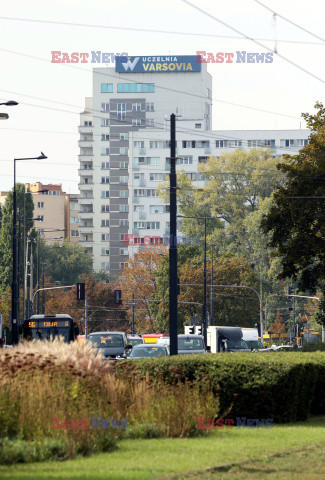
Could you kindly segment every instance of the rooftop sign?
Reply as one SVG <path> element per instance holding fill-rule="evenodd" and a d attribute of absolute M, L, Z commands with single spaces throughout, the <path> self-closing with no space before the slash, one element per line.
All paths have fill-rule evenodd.
<path fill-rule="evenodd" d="M 169 55 L 167 56 L 120 56 L 115 58 L 116 65 L 115 67 L 115 71 L 121 73 L 144 73 L 148 72 L 152 73 L 157 72 L 173 72 L 171 73 L 180 72 L 201 72 L 201 62 L 198 61 L 198 56 L 179 56 Z"/>

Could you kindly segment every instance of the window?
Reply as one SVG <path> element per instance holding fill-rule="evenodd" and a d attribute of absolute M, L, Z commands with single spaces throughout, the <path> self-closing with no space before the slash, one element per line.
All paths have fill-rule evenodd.
<path fill-rule="evenodd" d="M 160 173 L 150 173 L 150 181 L 164 181 L 166 177 L 166 174 Z"/>
<path fill-rule="evenodd" d="M 128 248 L 120 248 L 120 255 L 128 255 Z"/>
<path fill-rule="evenodd" d="M 142 124 L 142 119 L 138 118 L 136 119 L 132 119 L 132 125 L 134 126 L 138 126 Z"/>
<path fill-rule="evenodd" d="M 102 162 L 101 165 L 101 169 L 106 170 L 104 169 L 109 169 L 109 164 L 110 166 L 109 162 Z"/>
<path fill-rule="evenodd" d="M 44 220 L 44 215 L 38 215 L 38 217 L 39 221 L 43 222 Z"/>
<path fill-rule="evenodd" d="M 104 270 L 109 270 L 109 262 L 101 262 L 101 269 Z"/>
<path fill-rule="evenodd" d="M 145 189 L 134 189 L 134 196 L 145 196 Z"/>
<path fill-rule="evenodd" d="M 126 83 L 121 83 L 117 85 L 117 92 L 120 93 L 154 93 L 155 89 L 154 84 L 140 83 L 132 83 L 130 84 Z"/>
<path fill-rule="evenodd" d="M 127 190 L 121 190 L 119 193 L 120 198 L 128 198 L 129 194 L 129 191 Z"/>
<path fill-rule="evenodd" d="M 119 221 L 119 226 L 122 227 L 128 227 L 128 220 L 126 219 L 122 219 L 120 220 Z"/>
<path fill-rule="evenodd" d="M 109 205 L 101 205 L 101 212 L 109 212 Z"/>
<path fill-rule="evenodd" d="M 75 210 L 73 211 L 79 210 L 79 205 L 76 203 L 70 203 L 70 210 Z"/>
<path fill-rule="evenodd" d="M 132 111 L 141 111 L 141 103 L 132 103 Z"/>
<path fill-rule="evenodd" d="M 198 158 L 198 162 L 201 163 L 206 163 L 208 161 L 208 157 L 206 156 L 199 156 Z"/>
<path fill-rule="evenodd" d="M 134 180 L 144 180 L 144 173 L 134 173 Z"/>
<path fill-rule="evenodd" d="M 101 227 L 109 227 L 109 220 L 103 220 L 102 218 L 101 223 Z"/>
<path fill-rule="evenodd" d="M 109 103 L 101 103 L 101 112 L 109 112 Z"/>
<path fill-rule="evenodd" d="M 159 165 L 160 163 L 160 158 L 158 157 L 147 157 L 147 162 L 145 162 L 149 165 Z"/>
<path fill-rule="evenodd" d="M 117 120 L 121 121 L 125 121 L 126 119 L 126 104 L 124 103 L 117 103 Z"/>
<path fill-rule="evenodd" d="M 119 140 L 120 139 L 122 141 L 127 141 L 129 137 L 129 134 L 127 133 L 121 133 L 120 136 Z"/>
<path fill-rule="evenodd" d="M 77 230 L 71 230 L 70 232 L 70 236 L 73 237 L 79 237 L 79 231 Z"/>
<path fill-rule="evenodd" d="M 183 156 L 185 157 L 181 157 L 177 158 L 176 163 L 178 165 L 189 165 L 193 164 L 193 157 L 191 156 Z M 169 161 L 168 163 L 170 163 Z"/>
<path fill-rule="evenodd" d="M 150 213 L 152 214 L 156 214 L 163 213 L 163 206 L 161 205 L 152 205 L 154 206 L 150 206 Z"/>
<path fill-rule="evenodd" d="M 275 140 L 273 139 L 269 140 L 264 140 L 263 143 L 264 141 L 264 146 L 271 147 L 275 147 Z"/>
<path fill-rule="evenodd" d="M 120 206 L 119 211 L 125 213 L 129 212 L 129 205 L 125 205 L 123 204 L 119 206 L 119 208 Z"/>
<path fill-rule="evenodd" d="M 145 196 L 150 197 L 157 197 L 158 195 L 155 189 L 147 189 L 147 193 L 146 191 L 147 195 Z"/>
<path fill-rule="evenodd" d="M 107 134 L 102 134 L 101 137 L 101 141 L 109 141 L 109 135 Z"/>
<path fill-rule="evenodd" d="M 153 118 L 146 118 L 146 126 L 153 127 L 155 126 L 155 122 Z"/>
<path fill-rule="evenodd" d="M 120 183 L 123 184 L 128 184 L 128 176 L 121 176 L 120 179 Z"/>
<path fill-rule="evenodd" d="M 146 103 L 146 111 L 154 111 L 154 103 Z"/>
<path fill-rule="evenodd" d="M 123 169 L 128 169 L 128 162 L 120 162 L 120 168 Z"/>
<path fill-rule="evenodd" d="M 92 126 L 92 121 L 84 121 L 84 126 Z"/>
<path fill-rule="evenodd" d="M 120 155 L 128 155 L 128 147 L 122 147 L 118 150 L 120 150 Z"/>
<path fill-rule="evenodd" d="M 37 206 L 39 207 L 37 208 L 44 208 L 44 202 L 38 202 Z"/>
<path fill-rule="evenodd" d="M 134 229 L 160 229 L 160 222 L 134 222 Z"/>
<path fill-rule="evenodd" d="M 107 118 L 101 118 L 101 126 L 104 127 L 108 127 L 109 125 L 109 119 Z"/>
<path fill-rule="evenodd" d="M 109 155 L 109 148 L 102 148 L 101 151 L 101 155 L 104 156 Z"/>
<path fill-rule="evenodd" d="M 308 140 L 306 139 L 297 139 L 296 142 L 297 146 L 302 147 L 300 146 L 304 146 L 308 144 Z"/>
<path fill-rule="evenodd" d="M 105 234 L 101 234 L 101 241 L 109 241 L 109 233 L 103 233 Z"/>
<path fill-rule="evenodd" d="M 134 212 L 144 212 L 144 205 L 134 205 Z"/>
<path fill-rule="evenodd" d="M 139 148 L 144 148 L 144 141 L 134 141 L 134 147 Z"/>
<path fill-rule="evenodd" d="M 294 140 L 292 139 L 281 139 L 280 144 L 281 147 L 289 147 L 289 148 L 294 146 Z"/>
<path fill-rule="evenodd" d="M 165 142 L 163 141 L 150 141 L 150 148 L 164 148 L 165 146 Z"/>
<path fill-rule="evenodd" d="M 260 141 L 258 140 L 248 140 L 248 147 L 255 147 L 253 148 L 259 147 L 259 145 Z"/>
<path fill-rule="evenodd" d="M 105 177 L 101 177 L 101 183 L 104 184 L 109 184 L 109 177 L 107 176 Z"/>
<path fill-rule="evenodd" d="M 73 224 L 78 224 L 79 222 L 79 217 L 70 217 L 70 223 Z"/>
<path fill-rule="evenodd" d="M 108 249 L 104 247 L 104 248 L 101 249 L 101 255 L 104 256 L 108 256 L 109 254 L 109 249 Z"/>
<path fill-rule="evenodd" d="M 113 84 L 111 84 L 101 83 L 101 93 L 112 93 L 113 91 Z"/>
<path fill-rule="evenodd" d="M 123 269 L 127 267 L 128 265 L 128 263 L 126 262 L 121 262 L 120 265 L 120 269 Z"/>
<path fill-rule="evenodd" d="M 202 124 L 200 123 L 196 123 L 195 125 L 195 129 L 201 129 Z"/>
<path fill-rule="evenodd" d="M 109 198 L 109 191 L 107 190 L 103 191 L 101 191 L 101 198 Z"/>

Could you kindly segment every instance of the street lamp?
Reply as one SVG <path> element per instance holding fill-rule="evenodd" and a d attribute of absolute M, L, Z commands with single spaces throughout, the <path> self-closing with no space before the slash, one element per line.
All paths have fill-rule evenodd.
<path fill-rule="evenodd" d="M 16 161 L 35 160 L 41 160 L 47 158 L 42 151 L 39 157 L 34 157 L 14 158 L 14 177 L 13 200 L 13 226 L 12 249 L 13 260 L 12 283 L 12 342 L 15 346 L 18 342 L 18 324 L 19 310 L 18 281 L 17 247 L 17 215 L 16 192 Z"/>
<path fill-rule="evenodd" d="M 213 281 L 214 274 L 213 267 L 213 250 L 216 245 L 214 244 L 212 244 L 210 245 L 211 249 L 211 289 L 210 308 L 210 325 L 213 326 L 214 326 L 214 300 Z"/>

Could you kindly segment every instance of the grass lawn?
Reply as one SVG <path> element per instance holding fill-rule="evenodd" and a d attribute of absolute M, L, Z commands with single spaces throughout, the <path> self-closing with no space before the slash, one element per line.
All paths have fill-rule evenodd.
<path fill-rule="evenodd" d="M 230 429 L 216 430 L 208 437 L 184 439 L 124 440 L 120 442 L 118 449 L 112 453 L 96 455 L 64 462 L 51 462 L 4 466 L 0 466 L 0 479 L 60 479 L 123 480 L 164 478 L 177 479 L 242 479 L 246 478 L 259 479 L 287 479 L 306 480 L 322 478 L 324 442 L 321 448 L 313 445 L 323 443 L 325 438 L 325 417 L 315 417 L 308 421 L 295 424 L 276 425 L 271 429 Z M 255 458 L 260 460 L 210 472 L 204 470 L 220 465 L 243 462 Z M 278 452 L 284 453 L 275 457 L 264 458 Z M 307 466 L 310 470 L 310 475 L 306 472 Z"/>

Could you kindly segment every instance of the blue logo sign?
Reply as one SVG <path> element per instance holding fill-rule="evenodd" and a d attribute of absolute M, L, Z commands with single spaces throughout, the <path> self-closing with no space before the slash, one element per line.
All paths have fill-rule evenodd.
<path fill-rule="evenodd" d="M 179 72 L 201 72 L 201 62 L 198 62 L 198 56 L 120 56 L 115 58 L 116 63 L 115 67 L 115 71 L 121 73 L 144 73 L 148 72 L 152 73 L 157 72 L 161 72 L 165 73 L 172 72 L 172 73 Z"/>

